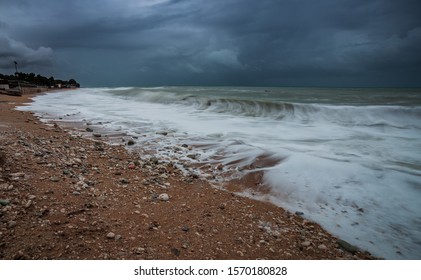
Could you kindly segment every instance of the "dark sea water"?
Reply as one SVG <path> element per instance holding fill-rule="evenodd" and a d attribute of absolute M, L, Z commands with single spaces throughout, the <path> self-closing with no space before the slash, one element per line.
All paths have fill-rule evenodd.
<path fill-rule="evenodd" d="M 198 175 L 213 177 L 234 171 L 241 175 L 244 167 L 249 165 L 262 155 L 269 155 L 274 159 L 284 159 L 275 165 L 259 167 L 264 173 L 264 180 L 272 188 L 272 193 L 264 198 L 292 211 L 304 212 L 306 218 L 316 221 L 333 234 L 378 256 L 390 259 L 421 259 L 421 89 L 286 88 L 196 87 L 129 88 L 90 88 L 54 93 L 36 97 L 34 103 L 22 109 L 34 111 L 47 120 L 60 118 L 64 121 L 81 121 L 99 124 L 108 130 L 126 133 L 136 138 L 138 146 L 151 148 L 162 158 L 198 161 L 226 165 L 223 170 L 208 174 L 204 171 Z M 184 143 L 201 147 L 195 151 L 198 155 L 196 159 L 189 158 L 182 151 L 172 152 L 164 147 Z"/>

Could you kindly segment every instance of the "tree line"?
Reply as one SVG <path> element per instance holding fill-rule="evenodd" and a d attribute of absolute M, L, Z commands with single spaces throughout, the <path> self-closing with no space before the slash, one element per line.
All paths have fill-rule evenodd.
<path fill-rule="evenodd" d="M 17 81 L 22 82 L 25 84 L 37 86 L 59 87 L 64 88 L 76 87 L 80 87 L 80 84 L 74 79 L 64 80 L 56 79 L 52 76 L 48 78 L 38 74 L 32 73 L 28 73 L 18 72 L 13 75 L 5 75 L 0 73 L 0 79 L 7 80 L 11 84 L 17 83 Z"/>

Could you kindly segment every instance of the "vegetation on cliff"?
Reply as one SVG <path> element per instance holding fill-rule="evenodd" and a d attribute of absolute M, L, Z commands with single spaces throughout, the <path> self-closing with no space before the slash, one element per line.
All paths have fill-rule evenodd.
<path fill-rule="evenodd" d="M 5 75 L 0 73 L 0 80 L 8 81 L 9 85 L 12 87 L 16 84 L 17 86 L 18 81 L 24 85 L 31 86 L 39 86 L 56 87 L 65 88 L 80 87 L 80 84 L 74 79 L 64 80 L 56 79 L 52 76 L 48 78 L 38 74 L 32 73 L 28 73 L 18 72 L 14 75 Z"/>

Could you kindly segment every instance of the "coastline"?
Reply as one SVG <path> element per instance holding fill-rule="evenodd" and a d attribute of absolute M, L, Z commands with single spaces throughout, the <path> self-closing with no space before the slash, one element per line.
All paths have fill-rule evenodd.
<path fill-rule="evenodd" d="M 69 129 L 56 125 L 42 123 L 31 113 L 14 110 L 14 107 L 29 102 L 33 94 L 25 95 L 20 97 L 0 95 L 0 199 L 2 203 L 0 210 L 0 259 L 373 259 L 370 254 L 356 249 L 337 239 L 316 224 L 269 203 L 238 196 L 233 192 L 215 189 L 207 182 L 195 177 L 186 177 L 172 165 L 146 160 L 120 146 L 111 146 L 98 139 L 88 139 L 69 134 Z"/>

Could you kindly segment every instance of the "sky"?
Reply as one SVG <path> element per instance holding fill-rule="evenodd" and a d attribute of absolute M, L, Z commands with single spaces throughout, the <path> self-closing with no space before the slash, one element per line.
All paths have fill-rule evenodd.
<path fill-rule="evenodd" d="M 74 78 L 84 86 L 180 86 L 311 86 L 346 87 L 421 87 L 421 1 L 415 0 L 142 0 L 0 0 L 0 73 L 11 74 L 15 72 L 13 61 L 18 61 L 19 71 L 28 72 L 64 79 Z"/>

